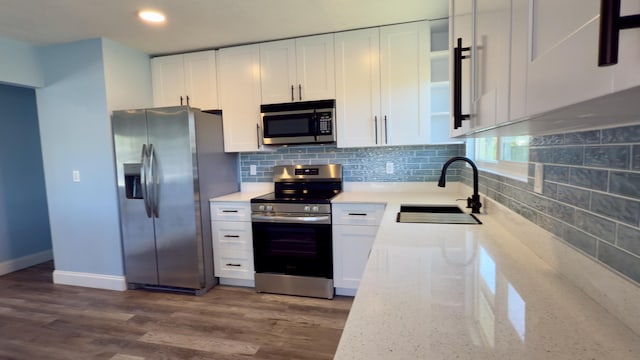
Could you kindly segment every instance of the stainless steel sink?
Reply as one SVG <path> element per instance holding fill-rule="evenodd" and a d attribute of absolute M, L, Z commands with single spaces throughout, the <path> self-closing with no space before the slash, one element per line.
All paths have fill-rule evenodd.
<path fill-rule="evenodd" d="M 449 224 L 483 224 L 473 215 L 462 211 L 458 206 L 452 205 L 401 205 L 400 211 L 397 216 L 397 222 L 402 223 L 426 223 Z"/>

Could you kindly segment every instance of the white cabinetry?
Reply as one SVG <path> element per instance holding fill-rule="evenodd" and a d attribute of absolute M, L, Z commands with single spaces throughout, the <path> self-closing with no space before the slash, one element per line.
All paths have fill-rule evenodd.
<path fill-rule="evenodd" d="M 261 149 L 260 132 L 260 103 L 261 99 L 260 90 L 260 57 L 258 44 L 221 49 L 218 55 L 218 78 L 220 90 L 220 105 L 223 110 L 224 140 L 225 152 L 257 151 Z"/>
<path fill-rule="evenodd" d="M 214 257 L 214 275 L 220 278 L 221 284 L 253 286 L 254 276 L 253 250 L 250 206 L 249 202 L 211 202 L 212 234 Z"/>
<path fill-rule="evenodd" d="M 354 147 L 384 145 L 401 145 L 424 144 L 429 142 L 429 118 L 430 26 L 428 21 L 418 22 L 345 32 L 336 34 L 336 86 L 338 141 L 338 147 Z"/>
<path fill-rule="evenodd" d="M 216 51 L 204 51 L 192 53 L 151 58 L 154 106 L 165 106 L 188 105 L 202 109 L 219 109 L 216 72 Z"/>
<path fill-rule="evenodd" d="M 472 49 L 474 37 L 473 32 L 473 0 L 450 0 L 450 10 L 451 18 L 449 23 L 450 45 L 450 57 L 455 60 L 453 52 L 457 46 L 457 40 L 461 38 L 461 47 Z M 474 79 L 473 74 L 473 67 L 470 58 L 461 61 L 461 87 L 460 91 L 461 97 L 461 114 L 471 114 L 473 110 L 471 105 L 473 96 L 472 92 Z M 471 120 L 462 121 L 461 127 L 454 129 L 453 124 L 453 115 L 451 115 L 452 126 L 451 135 L 453 137 L 463 135 L 471 130 Z M 454 97 L 453 93 L 455 84 L 451 88 L 451 114 L 455 113 L 453 106 L 455 106 L 453 101 Z M 454 66 L 451 66 L 450 71 L 452 81 L 455 81 L 453 70 Z M 469 56 L 469 51 L 464 53 Z"/>
<path fill-rule="evenodd" d="M 348 203 L 332 204 L 333 250 L 334 284 L 337 295 L 354 295 L 357 289 L 366 265 L 371 248 L 373 243 L 385 208 L 385 204 Z"/>
<path fill-rule="evenodd" d="M 333 34 L 327 34 L 280 41 L 268 42 L 260 45 L 261 78 L 262 92 L 262 103 L 266 104 L 299 101 L 331 99 L 335 98 L 334 44 Z"/>

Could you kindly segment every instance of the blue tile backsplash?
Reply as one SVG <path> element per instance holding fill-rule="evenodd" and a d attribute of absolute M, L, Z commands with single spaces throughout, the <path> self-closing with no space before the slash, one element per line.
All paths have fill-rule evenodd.
<path fill-rule="evenodd" d="M 272 152 L 241 153 L 240 158 L 241 166 L 241 177 L 243 182 L 273 182 L 273 173 L 272 169 L 274 165 L 319 164 L 337 163 L 343 165 L 343 179 L 347 182 L 414 182 L 437 181 L 443 164 L 450 158 L 454 156 L 463 156 L 465 152 L 465 144 L 447 144 L 439 145 L 398 146 L 357 148 L 338 148 L 334 145 L 315 145 L 280 147 L 276 148 Z M 447 173 L 447 181 L 458 181 L 461 166 L 452 167 Z M 386 174 L 386 162 L 392 162 L 394 169 L 393 174 Z M 250 165 L 256 165 L 256 175 L 249 175 Z"/>
<path fill-rule="evenodd" d="M 528 182 L 520 182 L 501 176 L 481 171 L 479 183 L 481 192 L 554 234 L 575 248 L 640 285 L 640 125 L 534 137 L 530 141 L 529 174 Z M 534 163 L 542 163 L 544 170 L 543 193 L 533 193 Z M 461 170 L 461 181 L 471 186 L 471 171 L 466 168 Z"/>

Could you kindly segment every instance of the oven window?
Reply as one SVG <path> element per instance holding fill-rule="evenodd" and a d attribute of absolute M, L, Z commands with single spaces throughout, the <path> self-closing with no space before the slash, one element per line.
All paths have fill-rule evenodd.
<path fill-rule="evenodd" d="M 256 272 L 267 273 L 275 273 L 332 278 L 332 260 L 331 225 L 327 224 L 320 225 L 294 224 L 253 223 L 254 259 Z"/>
<path fill-rule="evenodd" d="M 313 114 L 308 114 L 305 116 L 294 117 L 286 116 L 276 116 L 264 117 L 265 135 L 269 137 L 296 136 L 313 135 L 313 130 L 311 127 L 311 119 L 309 118 Z"/>

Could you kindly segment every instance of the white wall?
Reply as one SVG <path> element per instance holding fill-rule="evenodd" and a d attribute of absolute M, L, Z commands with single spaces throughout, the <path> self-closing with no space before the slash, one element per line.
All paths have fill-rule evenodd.
<path fill-rule="evenodd" d="M 36 48 L 28 44 L 0 36 L 0 83 L 4 83 L 29 87 L 39 87 L 43 86 L 43 74 L 38 57 Z"/>

